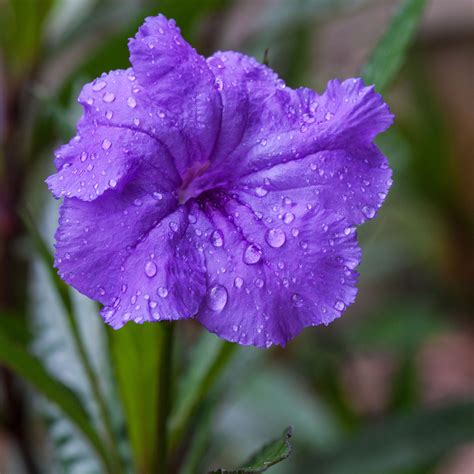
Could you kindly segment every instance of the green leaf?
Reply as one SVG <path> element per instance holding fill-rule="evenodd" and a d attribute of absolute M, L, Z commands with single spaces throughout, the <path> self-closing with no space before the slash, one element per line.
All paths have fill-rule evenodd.
<path fill-rule="evenodd" d="M 281 436 L 267 444 L 260 450 L 251 457 L 248 461 L 243 464 L 243 467 L 236 470 L 219 469 L 215 471 L 212 471 L 212 474 L 254 474 L 264 472 L 270 467 L 288 458 L 291 453 L 291 447 L 289 440 L 292 435 L 292 428 L 288 427 Z"/>
<path fill-rule="evenodd" d="M 159 362 L 160 347 L 163 331 L 160 324 L 149 324 L 143 325 L 129 324 L 117 331 L 110 331 L 110 341 L 113 363 L 117 378 L 118 386 L 128 425 L 128 432 L 136 464 L 136 472 L 153 472 L 156 467 L 156 448 L 158 441 L 157 409 Z"/>
<path fill-rule="evenodd" d="M 408 49 L 412 41 L 426 4 L 426 0 L 403 0 L 399 8 L 393 17 L 385 33 L 370 56 L 368 61 L 363 70 L 362 75 L 367 84 L 375 84 L 380 93 L 385 90 L 396 76 L 403 64 Z"/>
<path fill-rule="evenodd" d="M 0 326 L 0 362 L 8 367 L 28 382 L 40 393 L 59 408 L 63 413 L 82 433 L 88 440 L 99 456 L 103 459 L 105 464 L 107 464 L 107 456 L 101 439 L 95 430 L 87 413 L 81 402 L 74 392 L 61 382 L 50 375 L 39 360 L 28 352 L 20 343 L 13 342 L 9 334 L 5 330 L 3 326 Z"/>
<path fill-rule="evenodd" d="M 25 321 L 25 318 L 18 314 L 8 313 L 0 310 L 0 325 L 5 333 L 7 334 L 10 340 L 15 342 L 20 343 L 26 347 L 29 343 L 31 339 L 31 333 Z"/>
<path fill-rule="evenodd" d="M 122 414 L 115 395 L 116 391 L 111 380 L 110 364 L 106 348 L 105 329 L 102 321 L 97 313 L 97 304 L 67 287 L 54 270 L 50 250 L 54 229 L 57 224 L 57 203 L 50 200 L 42 221 L 42 233 L 28 215 L 22 215 L 38 254 L 33 262 L 30 286 L 31 294 L 30 313 L 33 331 L 32 346 L 33 351 L 52 376 L 66 385 L 81 400 L 95 427 L 104 436 L 102 418 L 98 416 L 98 402 L 89 380 L 90 371 L 96 373 L 98 388 L 101 392 L 117 429 L 123 425 Z M 100 461 L 74 426 L 54 405 L 45 403 L 39 406 L 46 419 L 51 439 L 55 449 L 54 459 L 70 474 L 86 472 L 94 473 L 105 472 L 100 465 Z M 83 341 L 82 356 L 71 330 L 71 320 L 76 327 L 77 334 Z M 84 355 L 90 359 L 89 373 L 85 367 L 83 361 Z M 106 435 L 101 440 L 101 445 L 106 446 Z M 116 467 L 110 467 L 107 472 L 117 472 Z M 113 451 L 122 446 L 120 443 L 115 443 Z M 50 236 L 50 240 L 43 238 L 43 234 Z M 113 457 L 119 459 L 116 453 Z"/>
<path fill-rule="evenodd" d="M 178 389 L 178 393 L 171 419 L 170 434 L 171 443 L 171 448 L 175 448 L 187 426 L 190 419 L 199 405 L 214 385 L 219 376 L 225 368 L 237 347 L 237 344 L 233 344 L 222 340 L 210 333 L 204 332 L 201 337 L 191 355 L 189 368 L 183 377 Z"/>
<path fill-rule="evenodd" d="M 474 401 L 466 401 L 446 406 L 421 410 L 389 419 L 385 419 L 382 423 L 367 428 L 333 450 L 326 455 L 314 459 L 312 463 L 320 468 L 319 474 L 377 474 L 407 469 L 412 469 L 425 466 L 435 462 L 455 448 L 474 439 Z"/>
<path fill-rule="evenodd" d="M 10 75 L 15 78 L 30 70 L 34 65 L 37 54 L 41 47 L 44 30 L 45 21 L 50 11 L 54 4 L 54 0 L 8 0 L 4 2 L 0 2 L 0 48 L 7 63 L 7 70 Z"/>

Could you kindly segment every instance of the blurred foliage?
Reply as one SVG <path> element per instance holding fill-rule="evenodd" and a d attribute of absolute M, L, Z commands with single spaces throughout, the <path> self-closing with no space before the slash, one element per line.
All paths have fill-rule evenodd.
<path fill-rule="evenodd" d="M 458 164 L 453 158 L 449 120 L 430 78 L 427 50 L 415 34 L 427 2 L 423 0 L 401 0 L 379 41 L 353 72 L 386 93 L 397 118 L 395 126 L 378 141 L 394 167 L 394 186 L 378 219 L 365 225 L 359 233 L 364 253 L 358 302 L 343 319 L 324 329 L 308 330 L 284 350 L 239 350 L 207 333 L 198 336 L 192 323 L 182 323 L 174 356 L 174 383 L 168 388 L 174 403 L 168 428 L 173 473 L 190 474 L 224 466 L 238 466 L 284 426 L 294 426 L 292 458 L 271 468 L 271 473 L 368 474 L 434 474 L 445 457 L 460 445 L 474 440 L 474 408 L 472 400 L 457 399 L 427 408 L 420 354 L 439 337 L 460 330 L 472 335 L 472 266 L 474 225 L 461 191 Z M 249 3 L 235 0 L 0 0 L 0 177 L 1 285 L 16 291 L 0 297 L 0 362 L 22 376 L 49 402 L 37 404 L 49 428 L 37 437 L 42 445 L 47 435 L 52 442 L 53 462 L 41 471 L 75 473 L 118 472 L 110 454 L 113 450 L 125 471 L 147 474 L 157 465 L 158 428 L 160 355 L 164 337 L 161 326 L 130 326 L 109 334 L 97 316 L 97 307 L 65 286 L 52 270 L 51 245 L 58 206 L 44 204 L 46 192 L 41 180 L 50 172 L 53 147 L 71 138 L 80 109 L 75 100 L 83 83 L 109 70 L 128 66 L 127 38 L 133 36 L 145 16 L 161 12 L 177 21 L 185 37 L 202 53 L 209 54 L 230 42 L 237 49 L 268 60 L 290 86 L 321 87 L 323 78 L 314 72 L 315 54 L 322 30 L 336 19 L 374 8 L 376 2 L 369 0 L 274 0 Z M 357 401 L 362 389 L 347 382 L 358 359 L 372 357 L 389 376 L 374 389 L 381 402 L 368 408 Z M 286 437 L 267 447 L 250 467 L 253 473 L 288 454 Z M 26 401 L 0 398 L 0 422 L 10 431 L 6 414 Z M 20 430 L 13 435 L 25 458 L 26 472 L 39 472 L 28 459 L 27 438 Z M 226 35 L 250 4 L 239 35 L 231 41 Z M 20 226 L 19 211 L 27 203 L 33 217 Z M 0 388 L 10 389 L 9 377 L 0 378 Z M 375 377 L 366 366 L 362 383 Z M 26 285 L 26 263 L 31 267 L 30 285 Z M 49 462 L 38 452 L 39 464 Z"/>

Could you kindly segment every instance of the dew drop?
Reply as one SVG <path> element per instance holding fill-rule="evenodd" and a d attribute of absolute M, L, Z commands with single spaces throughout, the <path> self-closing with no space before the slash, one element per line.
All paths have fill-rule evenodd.
<path fill-rule="evenodd" d="M 82 152 L 81 156 L 80 158 L 81 162 L 85 162 L 87 158 L 88 154 L 86 152 Z"/>
<path fill-rule="evenodd" d="M 176 222 L 172 221 L 173 222 L 170 222 L 169 226 L 170 228 L 173 232 L 177 232 L 178 230 L 178 224 Z"/>
<path fill-rule="evenodd" d="M 213 246 L 217 248 L 222 247 L 224 243 L 223 236 L 222 232 L 219 230 L 215 230 L 211 235 L 211 242 Z"/>
<path fill-rule="evenodd" d="M 105 138 L 102 143 L 102 149 L 104 150 L 109 150 L 112 144 L 110 140 L 106 138 Z"/>
<path fill-rule="evenodd" d="M 106 86 L 106 82 L 104 81 L 99 81 L 95 83 L 94 83 L 92 87 L 93 90 L 95 91 L 99 91 L 105 88 Z"/>
<path fill-rule="evenodd" d="M 206 303 L 209 308 L 214 311 L 221 311 L 226 305 L 228 299 L 228 295 L 227 291 L 225 287 L 219 284 L 215 284 L 208 290 L 207 295 Z"/>
<path fill-rule="evenodd" d="M 266 241 L 270 247 L 275 248 L 280 248 L 284 244 L 286 240 L 286 236 L 284 232 L 280 229 L 269 229 L 266 233 L 265 237 Z"/>
<path fill-rule="evenodd" d="M 147 261 L 145 265 L 145 273 L 147 277 L 151 278 L 155 276 L 157 272 L 157 267 L 155 263 L 151 261 Z"/>
<path fill-rule="evenodd" d="M 108 183 L 110 187 L 115 188 L 117 184 L 117 181 L 114 179 L 110 179 Z"/>
<path fill-rule="evenodd" d="M 256 189 L 255 187 L 255 192 L 256 196 L 261 197 L 263 197 L 267 195 L 268 194 L 268 190 L 262 187 L 257 187 Z"/>
<path fill-rule="evenodd" d="M 157 291 L 158 295 L 162 298 L 166 298 L 168 296 L 168 292 L 167 288 L 163 287 L 159 287 Z"/>
<path fill-rule="evenodd" d="M 373 218 L 375 214 L 375 209 L 371 207 L 367 206 L 364 206 L 362 209 L 363 214 L 368 218 Z"/>
<path fill-rule="evenodd" d="M 115 100 L 115 96 L 114 94 L 110 92 L 106 92 L 103 96 L 103 101 L 107 103 L 110 103 L 114 101 Z"/>
<path fill-rule="evenodd" d="M 113 112 L 109 110 L 108 110 L 105 115 L 106 117 L 106 119 L 111 120 L 113 116 Z"/>
<path fill-rule="evenodd" d="M 339 300 L 339 301 L 336 302 L 334 306 L 336 310 L 341 311 L 343 311 L 345 309 L 345 305 L 344 302 Z"/>
<path fill-rule="evenodd" d="M 234 281 L 234 286 L 239 289 L 243 286 L 244 280 L 240 277 L 236 277 Z"/>
<path fill-rule="evenodd" d="M 135 99 L 133 97 L 129 97 L 127 100 L 127 105 L 131 108 L 135 108 L 137 104 Z"/>
<path fill-rule="evenodd" d="M 290 212 L 286 212 L 283 216 L 283 221 L 285 224 L 289 224 L 294 221 L 295 215 Z"/>
<path fill-rule="evenodd" d="M 301 295 L 297 293 L 294 293 L 291 298 L 291 299 L 293 306 L 298 307 L 302 307 L 304 303 L 304 301 Z"/>
<path fill-rule="evenodd" d="M 237 325 L 233 325 L 232 328 L 233 331 L 236 332 L 238 331 L 238 326 Z"/>
<path fill-rule="evenodd" d="M 245 264 L 252 265 L 257 263 L 260 261 L 262 253 L 260 248 L 256 245 L 254 244 L 250 244 L 246 249 L 244 253 L 243 260 Z"/>
<path fill-rule="evenodd" d="M 153 197 L 157 200 L 161 200 L 163 199 L 163 195 L 162 194 L 158 192 L 154 192 L 153 195 Z"/>
<path fill-rule="evenodd" d="M 222 91 L 223 87 L 223 82 L 221 78 L 216 78 L 215 81 L 215 86 L 218 91 Z"/>
<path fill-rule="evenodd" d="M 255 281 L 255 286 L 258 288 L 262 288 L 264 286 L 264 282 L 261 278 L 257 278 Z"/>

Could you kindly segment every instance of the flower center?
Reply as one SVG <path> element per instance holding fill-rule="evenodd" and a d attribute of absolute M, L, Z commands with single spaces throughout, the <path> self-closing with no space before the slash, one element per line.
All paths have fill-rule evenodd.
<path fill-rule="evenodd" d="M 210 165 L 210 161 L 208 160 L 203 163 L 194 163 L 185 173 L 183 177 L 183 181 L 178 193 L 179 204 L 183 204 L 189 200 L 189 199 L 197 197 L 203 190 L 201 186 L 196 182 L 199 177 L 203 175 Z"/>

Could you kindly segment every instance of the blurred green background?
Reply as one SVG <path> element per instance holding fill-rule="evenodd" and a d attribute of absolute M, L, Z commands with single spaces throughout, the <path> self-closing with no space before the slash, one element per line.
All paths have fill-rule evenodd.
<path fill-rule="evenodd" d="M 342 318 L 327 328 L 308 329 L 284 349 L 239 349 L 231 365 L 195 412 L 192 441 L 184 442 L 177 455 L 182 458 L 181 474 L 201 473 L 216 467 L 234 467 L 259 446 L 292 424 L 292 457 L 271 469 L 274 474 L 474 474 L 474 188 L 474 3 L 470 0 L 429 0 L 400 73 L 383 91 L 396 117 L 395 125 L 378 140 L 394 170 L 394 185 L 377 219 L 359 229 L 363 255 L 358 299 Z M 322 92 L 328 79 L 358 76 L 400 2 L 392 0 L 0 0 L 0 322 L 9 335 L 28 345 L 51 373 L 74 390 L 87 407 L 91 398 L 64 320 L 60 301 L 23 225 L 19 211 L 28 208 L 44 237 L 52 244 L 58 205 L 48 194 L 43 179 L 52 172 L 53 149 L 70 138 L 81 111 L 76 99 L 82 85 L 108 70 L 128 67 L 127 38 L 133 35 L 145 16 L 160 13 L 175 18 L 184 35 L 202 54 L 229 49 L 243 51 L 263 61 L 266 49 L 269 63 L 291 87 L 308 86 Z M 60 414 L 6 368 L 0 368 L 0 474 L 67 472 L 81 474 L 101 472 L 87 444 Z M 137 396 L 146 399 L 154 389 L 151 380 L 136 381 L 126 370 L 110 363 L 104 348 L 111 340 L 91 302 L 76 294 L 71 297 L 80 329 L 87 337 L 87 348 L 119 425 L 123 422 L 113 379 L 131 385 Z M 177 327 L 176 372 L 181 375 L 194 357 L 190 349 L 200 329 L 190 321 Z M 137 367 L 148 373 L 141 349 L 125 332 L 115 347 L 116 357 L 137 358 Z M 149 414 L 137 410 L 127 425 L 135 440 L 148 438 L 141 423 Z M 155 339 L 151 329 L 139 337 Z M 214 344 L 213 335 L 202 343 Z"/>

